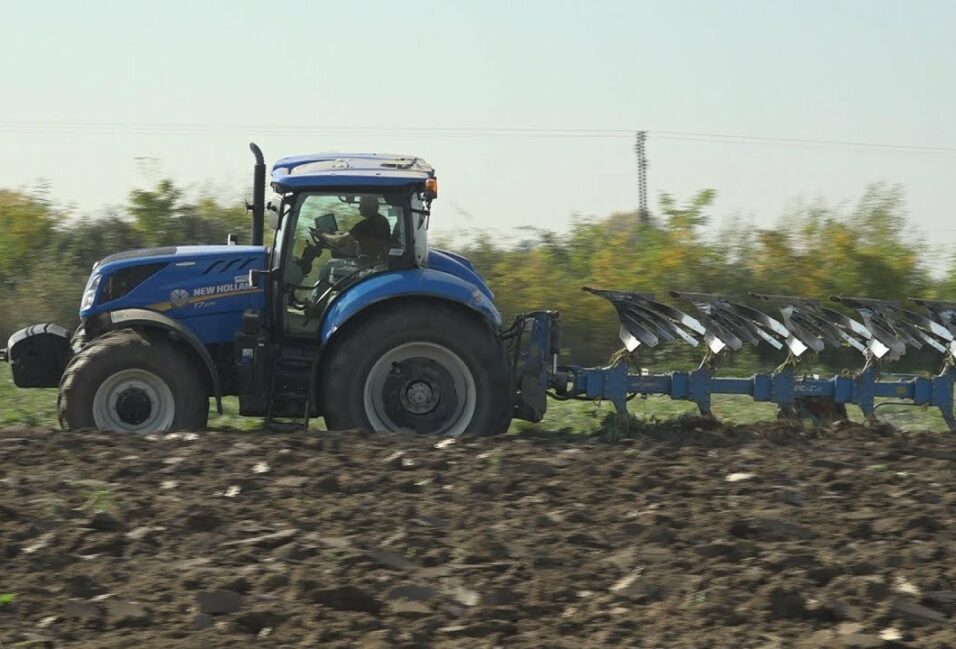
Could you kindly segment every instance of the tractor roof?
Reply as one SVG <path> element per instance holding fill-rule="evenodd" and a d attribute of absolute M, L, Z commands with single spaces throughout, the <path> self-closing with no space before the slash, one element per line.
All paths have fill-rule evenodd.
<path fill-rule="evenodd" d="M 362 153 L 321 153 L 282 158 L 274 163 L 272 171 L 272 183 L 280 191 L 307 188 L 338 187 L 355 185 L 389 187 L 422 184 L 429 178 L 434 177 L 434 168 L 419 157 L 408 155 Z"/>

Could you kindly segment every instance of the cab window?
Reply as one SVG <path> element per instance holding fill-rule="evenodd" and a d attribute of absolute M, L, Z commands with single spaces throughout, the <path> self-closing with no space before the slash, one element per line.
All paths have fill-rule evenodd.
<path fill-rule="evenodd" d="M 317 312 L 336 288 L 350 284 L 354 280 L 388 269 L 392 258 L 401 258 L 405 251 L 404 210 L 400 196 L 381 194 L 360 194 L 350 195 L 307 193 L 297 198 L 291 219 L 285 221 L 294 227 L 286 242 L 284 277 L 287 294 L 286 330 L 291 333 L 307 334 L 318 327 L 319 318 Z"/>

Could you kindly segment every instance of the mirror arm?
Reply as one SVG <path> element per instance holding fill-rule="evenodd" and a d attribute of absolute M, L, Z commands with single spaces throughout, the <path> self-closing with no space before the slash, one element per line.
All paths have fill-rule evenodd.
<path fill-rule="evenodd" d="M 266 269 L 252 269 L 248 271 L 248 282 L 251 288 L 260 288 L 261 286 L 260 278 L 264 276 L 267 279 L 272 279 L 274 272 L 279 269 L 264 270 Z"/>

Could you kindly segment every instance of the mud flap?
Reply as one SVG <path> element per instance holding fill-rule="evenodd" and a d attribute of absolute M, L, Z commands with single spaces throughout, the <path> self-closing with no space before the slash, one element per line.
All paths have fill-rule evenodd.
<path fill-rule="evenodd" d="M 70 342 L 70 332 L 61 326 L 50 323 L 44 323 L 29 326 L 12 334 L 8 341 L 6 356 L 11 367 L 14 384 L 21 388 L 53 388 L 57 387 L 71 353 Z"/>

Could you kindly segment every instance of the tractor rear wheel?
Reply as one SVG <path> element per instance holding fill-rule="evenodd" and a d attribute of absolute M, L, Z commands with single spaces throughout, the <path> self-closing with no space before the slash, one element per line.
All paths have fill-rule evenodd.
<path fill-rule="evenodd" d="M 58 416 L 64 430 L 96 429 L 120 432 L 143 433 L 205 428 L 208 418 L 208 397 L 205 385 L 195 363 L 178 347 L 170 341 L 129 329 L 108 332 L 90 342 L 72 357 L 61 379 L 58 400 Z"/>
<path fill-rule="evenodd" d="M 506 432 L 510 423 L 513 406 L 509 366 L 499 338 L 480 317 L 451 306 L 433 302 L 415 302 L 376 309 L 350 330 L 339 332 L 345 337 L 333 345 L 323 366 L 321 391 L 326 423 L 330 429 L 358 428 L 380 432 L 409 431 L 424 434 L 458 437 L 464 434 L 493 435 Z"/>

